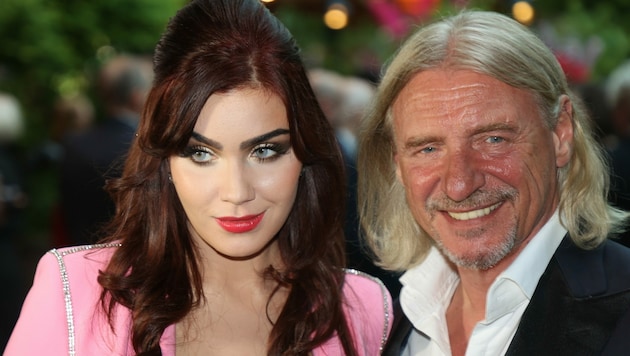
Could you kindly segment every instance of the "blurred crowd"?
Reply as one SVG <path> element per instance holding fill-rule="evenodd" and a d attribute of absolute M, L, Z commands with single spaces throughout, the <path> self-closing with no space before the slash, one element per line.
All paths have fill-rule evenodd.
<path fill-rule="evenodd" d="M 575 84 L 575 91 L 580 94 L 586 107 L 590 113 L 599 136 L 600 144 L 606 148 L 611 176 L 611 189 L 609 193 L 609 200 L 618 207 L 625 210 L 630 210 L 630 59 L 612 71 L 602 83 L 588 83 Z M 626 232 L 618 237 L 619 242 L 630 247 L 630 232 Z"/>
<path fill-rule="evenodd" d="M 152 63 L 150 58 L 125 54 L 109 59 L 100 69 L 95 83 L 97 95 L 94 100 L 84 95 L 60 97 L 50 109 L 49 137 L 27 153 L 18 144 L 26 127 L 24 112 L 20 102 L 10 93 L 0 93 L 0 264 L 0 279 L 8 292 L 2 294 L 1 308 L 0 343 L 3 348 L 18 315 L 22 301 L 32 281 L 36 261 L 47 249 L 71 245 L 92 243 L 98 240 L 99 228 L 113 212 L 113 203 L 103 188 L 106 180 L 120 173 L 121 164 L 134 135 L 152 79 Z M 29 191 L 28 179 L 51 185 L 42 189 L 54 191 L 54 201 L 49 208 L 44 224 L 49 227 L 43 237 L 27 236 L 26 227 L 33 222 L 27 219 L 27 210 L 41 195 L 41 191 Z"/>
<path fill-rule="evenodd" d="M 60 98 L 50 110 L 50 136 L 36 148 L 35 152 L 23 152 L 18 144 L 27 127 L 23 109 L 18 99 L 10 93 L 0 93 L 0 264 L 1 282 L 8 292 L 2 294 L 1 308 L 0 343 L 4 344 L 16 319 L 22 301 L 32 279 L 35 257 L 50 248 L 79 244 L 88 244 L 97 241 L 99 228 L 112 213 L 113 204 L 103 189 L 106 180 L 119 174 L 122 161 L 135 132 L 152 78 L 151 60 L 140 56 L 120 55 L 104 64 L 95 83 L 97 96 L 93 99 L 83 95 Z M 400 288 L 396 275 L 379 268 L 359 239 L 359 225 L 356 207 L 356 165 L 357 135 L 364 111 L 370 104 L 376 89 L 374 81 L 360 76 L 345 75 L 323 68 L 312 68 L 309 73 L 311 83 L 325 114 L 334 128 L 345 160 L 348 180 L 346 233 L 349 267 L 359 269 L 381 278 L 395 298 Z M 610 200 L 620 208 L 630 210 L 630 60 L 612 72 L 602 83 L 575 84 L 575 90 L 582 95 L 585 104 L 592 114 L 593 122 L 599 129 L 601 144 L 607 148 L 613 178 Z M 47 224 L 50 228 L 43 244 L 32 244 L 32 237 L 25 235 L 25 211 L 39 197 L 27 189 L 26 178 L 38 170 L 32 168 L 33 162 L 53 167 L 55 185 L 44 188 L 56 191 L 56 201 L 50 208 Z M 621 243 L 630 246 L 630 236 L 620 236 Z M 31 157 L 25 163 L 24 157 Z"/>

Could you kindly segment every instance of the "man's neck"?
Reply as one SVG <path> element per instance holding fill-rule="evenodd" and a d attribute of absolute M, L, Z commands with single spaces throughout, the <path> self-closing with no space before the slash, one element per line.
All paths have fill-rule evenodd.
<path fill-rule="evenodd" d="M 517 251 L 507 256 L 495 266 L 487 270 L 469 269 L 458 267 L 457 270 L 460 278 L 460 282 L 455 291 L 446 312 L 446 318 L 452 355 L 465 355 L 469 339 L 477 323 L 485 319 L 487 295 L 490 288 L 496 279 L 513 261 L 523 247 L 522 245 Z"/>

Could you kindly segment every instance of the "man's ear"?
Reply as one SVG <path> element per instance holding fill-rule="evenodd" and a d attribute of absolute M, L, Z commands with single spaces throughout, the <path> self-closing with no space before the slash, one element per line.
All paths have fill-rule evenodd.
<path fill-rule="evenodd" d="M 573 107 L 570 98 L 566 95 L 562 95 L 560 98 L 560 107 L 559 116 L 555 127 L 553 130 L 553 136 L 556 159 L 556 167 L 564 167 L 570 160 L 573 150 L 573 134 L 574 130 Z"/>

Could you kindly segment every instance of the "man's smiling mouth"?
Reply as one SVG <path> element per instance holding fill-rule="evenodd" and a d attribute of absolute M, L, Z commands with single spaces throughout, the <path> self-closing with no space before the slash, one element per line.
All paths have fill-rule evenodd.
<path fill-rule="evenodd" d="M 447 212 L 449 216 L 456 220 L 464 221 L 482 217 L 487 215 L 494 210 L 500 206 L 503 202 L 500 202 L 486 208 L 464 212 L 458 213 L 460 212 Z"/>

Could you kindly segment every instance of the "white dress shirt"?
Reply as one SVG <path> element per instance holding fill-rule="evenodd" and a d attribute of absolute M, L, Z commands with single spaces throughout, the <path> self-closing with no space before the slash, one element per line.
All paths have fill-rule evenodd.
<path fill-rule="evenodd" d="M 487 296 L 485 318 L 475 326 L 468 342 L 466 356 L 495 356 L 505 354 L 515 333 L 521 318 L 530 300 L 539 280 L 567 231 L 560 223 L 557 211 L 526 246 L 509 267 L 498 276 L 489 289 Z M 415 356 L 425 355 L 438 356 L 450 356 L 451 352 L 445 314 L 454 292 L 459 283 L 459 277 L 447 262 L 446 258 L 433 246 L 427 257 L 421 264 L 410 269 L 400 279 L 403 286 L 400 295 L 402 309 L 414 327 L 402 355 Z"/>

